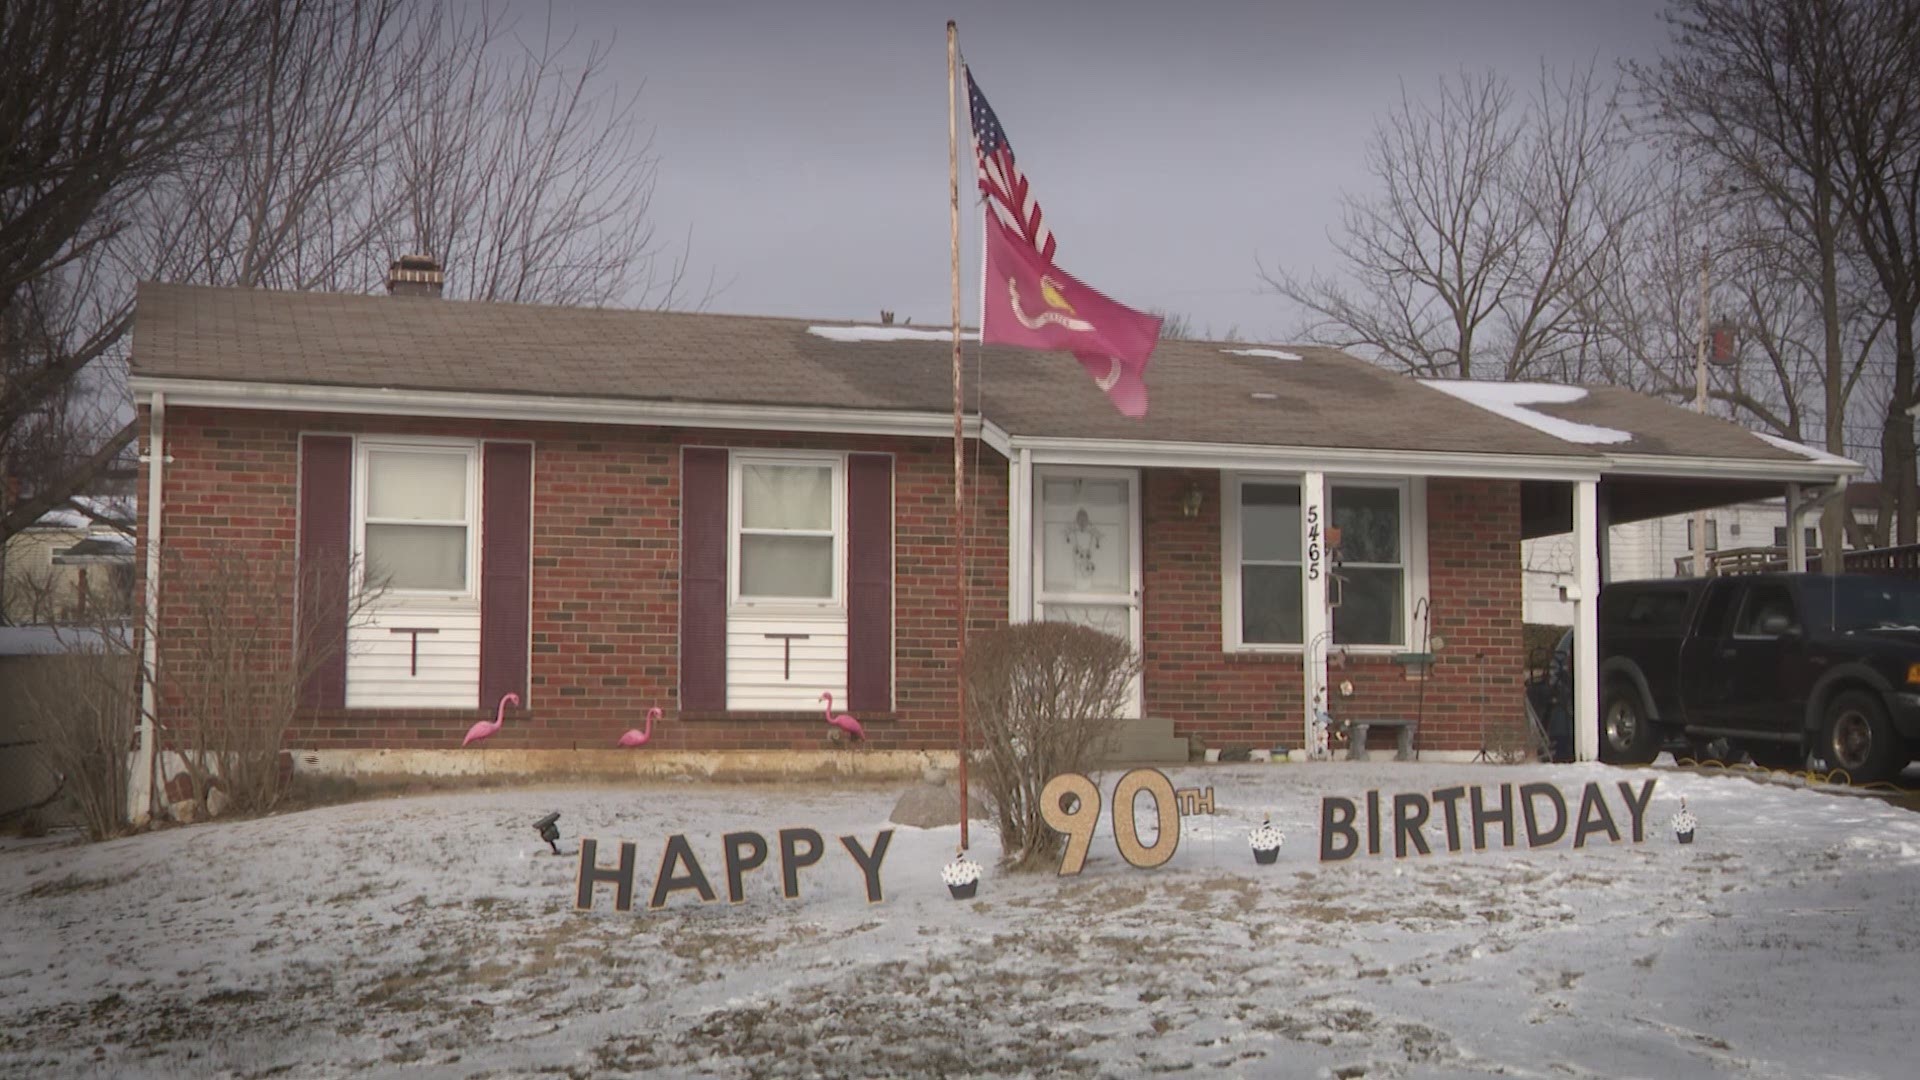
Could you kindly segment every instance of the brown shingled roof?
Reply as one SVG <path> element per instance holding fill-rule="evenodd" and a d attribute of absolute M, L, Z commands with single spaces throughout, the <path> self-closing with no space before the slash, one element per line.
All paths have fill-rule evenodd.
<path fill-rule="evenodd" d="M 431 299 L 143 284 L 139 291 L 130 370 L 142 377 L 678 402 L 815 406 L 887 411 L 946 412 L 952 408 L 950 345 L 940 340 L 839 343 L 808 332 L 807 320 L 708 314 L 585 309 Z M 1151 412 L 1142 422 L 1119 417 L 1075 362 L 1063 355 L 966 345 L 969 379 L 978 363 L 982 387 L 967 386 L 966 401 L 1012 435 L 1123 440 L 1581 457 L 1624 452 L 1776 460 L 1795 458 L 1735 427 L 1627 391 L 1601 387 L 1576 404 L 1537 407 L 1545 413 L 1635 432 L 1635 442 L 1602 447 L 1564 441 L 1344 354 L 1324 347 L 1287 346 L 1300 360 L 1234 355 L 1232 343 L 1164 342 L 1148 368 Z"/>

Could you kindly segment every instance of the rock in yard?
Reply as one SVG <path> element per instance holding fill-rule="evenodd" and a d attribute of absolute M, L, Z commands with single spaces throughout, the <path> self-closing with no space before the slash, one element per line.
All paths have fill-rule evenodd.
<path fill-rule="evenodd" d="M 909 788 L 896 803 L 890 816 L 891 823 L 921 828 L 932 828 L 958 824 L 960 820 L 959 798 L 957 785 L 939 785 L 922 783 Z M 977 821 L 987 817 L 984 793 L 978 787 L 969 789 L 969 816 Z"/>
<path fill-rule="evenodd" d="M 207 814 L 210 818 L 217 818 L 223 816 L 228 808 L 231 801 L 224 789 L 214 786 L 208 793 L 205 806 Z"/>
<path fill-rule="evenodd" d="M 202 809 L 198 801 L 191 799 L 184 799 L 168 804 L 168 814 L 174 821 L 184 824 L 190 824 L 196 822 L 201 817 Z"/>

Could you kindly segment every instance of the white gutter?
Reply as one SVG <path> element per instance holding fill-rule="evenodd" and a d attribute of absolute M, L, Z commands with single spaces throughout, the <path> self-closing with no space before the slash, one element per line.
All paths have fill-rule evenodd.
<path fill-rule="evenodd" d="M 952 438 L 952 412 L 923 413 L 806 406 L 782 406 L 525 396 L 459 391 L 432 391 L 163 378 L 134 375 L 127 380 L 133 393 L 164 393 L 173 406 L 548 422 L 695 427 L 841 434 Z M 1011 446 L 1004 430 L 975 416 L 963 418 L 963 431 L 1010 458 Z"/>
<path fill-rule="evenodd" d="M 1015 450 L 1031 452 L 1034 464 L 1096 465 L 1212 469 L 1231 471 L 1285 470 L 1299 472 L 1316 471 L 1349 475 L 1438 476 L 1520 479 L 1595 480 L 1607 465 L 1604 456 L 1539 456 L 1455 452 L 1094 439 L 1015 435 L 1010 439 Z"/>
<path fill-rule="evenodd" d="M 1604 472 L 1610 475 L 1724 479 L 1784 482 L 1792 481 L 1830 483 L 1840 478 L 1862 474 L 1866 469 L 1860 463 L 1841 458 L 1819 461 L 1810 459 L 1784 460 L 1701 458 L 1667 455 L 1623 455 L 1611 455 Z"/>
<path fill-rule="evenodd" d="M 129 781 L 128 808 L 132 825 L 145 826 L 151 815 L 156 744 L 155 716 L 157 707 L 156 674 L 163 481 L 163 466 L 168 460 L 164 447 L 165 394 L 159 391 L 152 392 L 149 415 L 149 440 L 146 460 L 149 466 L 148 508 L 146 526 L 146 560 L 143 607 L 144 619 L 142 638 L 140 736 Z"/>

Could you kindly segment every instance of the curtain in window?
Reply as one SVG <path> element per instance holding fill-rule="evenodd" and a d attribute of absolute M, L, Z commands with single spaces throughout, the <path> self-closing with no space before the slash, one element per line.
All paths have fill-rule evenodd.
<path fill-rule="evenodd" d="M 831 466 L 748 464 L 742 466 L 741 545 L 740 590 L 742 596 L 814 599 L 831 599 L 833 592 L 834 541 L 832 515 L 832 471 Z"/>
<path fill-rule="evenodd" d="M 459 592 L 467 589 L 467 479 L 468 455 L 461 453 L 370 450 L 368 454 L 365 549 L 369 580 L 393 589 Z"/>

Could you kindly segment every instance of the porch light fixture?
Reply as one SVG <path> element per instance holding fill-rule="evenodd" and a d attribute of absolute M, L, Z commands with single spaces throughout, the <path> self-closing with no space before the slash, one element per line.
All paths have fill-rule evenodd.
<path fill-rule="evenodd" d="M 1190 483 L 1181 501 L 1182 514 L 1185 518 L 1192 519 L 1198 516 L 1203 504 L 1204 492 L 1198 481 Z"/>

